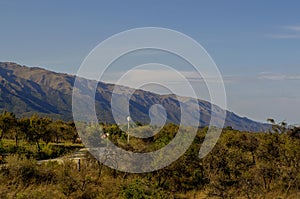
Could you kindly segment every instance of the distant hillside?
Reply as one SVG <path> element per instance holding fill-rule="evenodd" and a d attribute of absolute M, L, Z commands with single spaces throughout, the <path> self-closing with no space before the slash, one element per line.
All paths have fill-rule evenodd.
<path fill-rule="evenodd" d="M 58 73 L 39 68 L 32 68 L 8 62 L 0 62 L 0 112 L 5 110 L 13 112 L 19 116 L 29 116 L 36 112 L 42 115 L 51 117 L 57 119 L 72 120 L 72 90 L 75 79 L 75 76 L 66 74 Z M 149 108 L 154 104 L 160 104 L 166 109 L 167 115 L 167 122 L 180 123 L 180 107 L 177 98 L 173 95 L 160 95 L 150 92 L 141 90 L 137 90 L 133 95 L 130 101 L 130 108 L 132 119 L 143 123 L 149 123 L 150 119 L 148 115 Z M 114 123 L 110 106 L 111 95 L 114 87 L 114 85 L 100 82 L 97 88 L 95 104 L 98 116 L 100 121 L 108 123 Z M 250 131 L 263 131 L 269 128 L 269 125 L 253 121 L 247 118 L 243 118 L 231 112 L 227 111 L 227 116 L 225 122 L 225 126 L 230 126 L 237 130 Z M 206 126 L 209 122 L 211 114 L 211 105 L 208 101 L 198 100 L 200 107 L 200 122 L 201 126 Z M 86 89 L 90 89 L 89 84 L 90 81 L 82 78 L 79 81 L 83 92 Z M 186 107 L 192 110 L 195 105 L 190 102 L 189 98 L 182 98 Z M 125 86 L 124 89 L 130 89 Z"/>

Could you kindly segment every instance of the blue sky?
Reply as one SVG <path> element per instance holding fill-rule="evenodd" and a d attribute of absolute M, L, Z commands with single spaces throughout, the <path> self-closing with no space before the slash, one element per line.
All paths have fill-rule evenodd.
<path fill-rule="evenodd" d="M 286 120 L 290 123 L 300 123 L 300 64 L 300 1 L 242 1 L 111 1 L 2 1 L 0 3 L 0 61 L 13 61 L 25 65 L 42 67 L 59 72 L 76 73 L 81 63 L 88 53 L 99 43 L 112 35 L 132 28 L 152 26 L 170 28 L 181 32 L 195 39 L 207 50 L 218 66 L 225 80 L 229 110 L 259 121 L 266 121 L 267 117 L 272 117 L 279 121 Z"/>

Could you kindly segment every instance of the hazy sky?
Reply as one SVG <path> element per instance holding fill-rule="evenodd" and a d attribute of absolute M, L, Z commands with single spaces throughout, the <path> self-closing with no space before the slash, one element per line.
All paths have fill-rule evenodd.
<path fill-rule="evenodd" d="M 76 73 L 81 63 L 88 53 L 98 44 L 105 39 L 114 34 L 133 28 L 150 26 L 170 28 L 181 32 L 195 39 L 206 49 L 216 63 L 223 76 L 225 83 L 229 110 L 259 121 L 266 121 L 267 117 L 272 117 L 279 121 L 286 120 L 290 123 L 300 123 L 300 22 L 299 1 L 213 1 L 93 1 L 24 1 L 0 0 L 0 61 L 12 61 L 25 65 L 42 67 L 59 72 Z"/>

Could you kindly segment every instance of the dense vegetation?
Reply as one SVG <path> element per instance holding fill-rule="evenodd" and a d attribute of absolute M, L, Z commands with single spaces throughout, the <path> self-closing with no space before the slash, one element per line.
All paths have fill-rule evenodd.
<path fill-rule="evenodd" d="M 71 160 L 65 159 L 63 165 L 59 162 L 47 162 L 40 164 L 37 160 L 65 155 L 80 147 L 76 142 L 77 134 L 73 123 L 54 121 L 34 115 L 29 118 L 23 118 L 17 119 L 13 113 L 4 112 L 0 117 L 0 154 L 6 154 L 1 158 L 0 171 L 0 198 L 206 198 L 300 198 L 300 149 L 299 128 L 288 129 L 285 123 L 277 124 L 273 121 L 273 129 L 268 133 L 259 133 L 241 132 L 226 127 L 212 152 L 202 159 L 198 159 L 198 153 L 208 128 L 199 129 L 193 143 L 183 156 L 166 168 L 151 173 L 137 174 L 131 174 L 110 169 L 88 155 L 87 159 L 81 164 L 80 170 Z M 115 125 L 103 126 L 105 132 L 109 134 L 109 139 L 125 149 L 135 151 L 144 151 L 153 150 L 162 147 L 174 137 L 178 128 L 176 125 L 168 124 L 154 137 L 146 139 L 131 138 L 130 145 L 126 140 L 126 135 Z"/>

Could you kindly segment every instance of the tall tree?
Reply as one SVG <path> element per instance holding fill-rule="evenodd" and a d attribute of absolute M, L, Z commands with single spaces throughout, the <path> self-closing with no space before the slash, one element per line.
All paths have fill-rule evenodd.
<path fill-rule="evenodd" d="M 47 118 L 42 118 L 40 117 L 36 114 L 34 114 L 34 115 L 30 117 L 30 126 L 29 130 L 30 136 L 30 140 L 36 143 L 37 145 L 38 151 L 40 151 L 41 150 L 39 142 L 41 138 L 48 136 L 46 135 L 47 131 L 47 126 L 51 123 L 51 119 Z"/>

